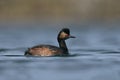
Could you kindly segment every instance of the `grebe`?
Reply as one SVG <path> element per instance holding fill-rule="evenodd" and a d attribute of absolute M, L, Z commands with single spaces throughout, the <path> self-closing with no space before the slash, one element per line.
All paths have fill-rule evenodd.
<path fill-rule="evenodd" d="M 59 47 L 58 47 L 51 45 L 41 45 L 35 46 L 31 48 L 28 49 L 25 53 L 25 55 L 40 56 L 65 56 L 69 54 L 68 49 L 66 45 L 65 40 L 69 39 L 70 38 L 75 38 L 75 37 L 70 35 L 70 30 L 67 28 L 63 28 L 59 33 L 57 38 L 59 45 Z"/>

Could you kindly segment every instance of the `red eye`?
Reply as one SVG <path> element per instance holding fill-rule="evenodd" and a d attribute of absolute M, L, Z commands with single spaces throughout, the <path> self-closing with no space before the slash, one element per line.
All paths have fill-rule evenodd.
<path fill-rule="evenodd" d="M 69 37 L 68 33 L 67 35 L 66 33 L 65 37 Z"/>

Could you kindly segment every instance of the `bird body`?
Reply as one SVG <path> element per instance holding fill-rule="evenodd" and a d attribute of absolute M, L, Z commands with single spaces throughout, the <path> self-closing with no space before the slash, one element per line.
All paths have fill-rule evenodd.
<path fill-rule="evenodd" d="M 74 36 L 70 36 L 70 32 L 68 28 L 63 28 L 59 33 L 57 38 L 59 45 L 59 47 L 58 47 L 51 45 L 38 45 L 28 49 L 25 53 L 25 55 L 41 56 L 61 56 L 68 55 L 69 54 L 68 49 L 66 45 L 65 40 L 66 40 L 70 38 L 76 38 Z"/>

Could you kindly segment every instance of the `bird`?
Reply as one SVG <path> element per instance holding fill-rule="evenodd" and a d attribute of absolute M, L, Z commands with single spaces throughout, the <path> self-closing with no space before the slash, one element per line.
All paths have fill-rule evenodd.
<path fill-rule="evenodd" d="M 75 36 L 71 36 L 70 33 L 70 29 L 68 28 L 64 28 L 58 33 L 57 40 L 59 44 L 59 47 L 52 45 L 43 44 L 35 46 L 34 46 L 31 48 L 29 48 L 26 50 L 24 55 L 27 56 L 68 56 L 69 54 L 69 53 L 65 40 L 69 39 L 70 38 L 77 38 Z"/>

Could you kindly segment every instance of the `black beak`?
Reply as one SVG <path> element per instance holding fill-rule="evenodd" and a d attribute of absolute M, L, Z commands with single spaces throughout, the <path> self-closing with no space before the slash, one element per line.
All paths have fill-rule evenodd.
<path fill-rule="evenodd" d="M 69 38 L 77 38 L 75 36 L 71 36 L 70 34 Z"/>

